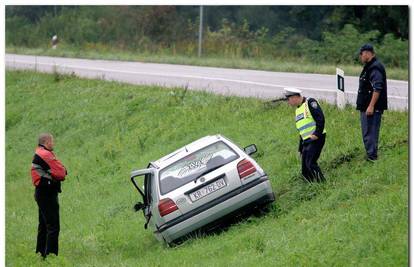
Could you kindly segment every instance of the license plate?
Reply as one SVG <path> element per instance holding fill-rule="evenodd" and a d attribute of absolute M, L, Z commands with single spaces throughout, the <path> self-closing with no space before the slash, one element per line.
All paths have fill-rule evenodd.
<path fill-rule="evenodd" d="M 193 202 L 198 200 L 220 189 L 226 186 L 226 183 L 224 179 L 222 178 L 209 184 L 194 192 L 190 193 L 190 198 Z"/>

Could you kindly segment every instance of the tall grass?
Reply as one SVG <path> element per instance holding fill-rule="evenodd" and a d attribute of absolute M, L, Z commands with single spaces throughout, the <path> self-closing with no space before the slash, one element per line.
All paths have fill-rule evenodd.
<path fill-rule="evenodd" d="M 60 196 L 61 218 L 60 255 L 48 257 L 46 263 L 50 266 L 330 266 L 407 266 L 408 259 L 408 113 L 386 112 L 382 123 L 379 160 L 373 164 L 363 160 L 364 156 L 357 113 L 351 106 L 342 111 L 322 102 L 327 124 L 327 141 L 320 162 L 327 178 L 325 184 L 307 184 L 300 179 L 300 163 L 297 153 L 298 138 L 294 125 L 293 110 L 284 103 L 272 107 L 257 99 L 217 96 L 208 93 L 144 86 L 138 86 L 61 76 L 57 79 L 52 75 L 24 72 L 6 72 L 6 266 L 45 266 L 44 262 L 34 253 L 37 223 L 37 207 L 34 201 L 29 171 L 37 136 L 40 132 L 51 131 L 55 137 L 57 155 L 70 171 Z M 145 167 L 149 161 L 154 160 L 202 136 L 220 133 L 242 146 L 255 142 L 259 150 L 255 158 L 268 174 L 277 198 L 269 213 L 260 217 L 251 217 L 219 234 L 195 237 L 174 248 L 168 248 L 156 241 L 151 232 L 143 229 L 144 218 L 141 213 L 133 213 L 132 206 L 139 197 L 128 178 L 131 170 Z"/>

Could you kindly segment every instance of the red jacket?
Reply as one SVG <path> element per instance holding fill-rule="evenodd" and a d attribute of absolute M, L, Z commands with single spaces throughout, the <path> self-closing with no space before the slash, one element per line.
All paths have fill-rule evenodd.
<path fill-rule="evenodd" d="M 40 182 L 42 177 L 48 179 L 58 181 L 64 181 L 67 174 L 66 168 L 64 166 L 56 157 L 53 152 L 48 150 L 40 144 L 36 150 L 33 158 L 31 171 L 32 181 L 34 186 L 38 186 Z"/>

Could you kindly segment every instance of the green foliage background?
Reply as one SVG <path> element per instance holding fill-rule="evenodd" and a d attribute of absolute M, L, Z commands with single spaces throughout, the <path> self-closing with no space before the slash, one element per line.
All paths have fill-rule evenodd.
<path fill-rule="evenodd" d="M 322 102 L 326 118 L 327 141 L 319 163 L 328 180 L 323 184 L 306 184 L 300 178 L 300 161 L 297 155 L 298 136 L 294 126 L 294 110 L 284 103 L 274 106 L 266 104 L 259 99 L 218 96 L 203 92 L 186 91 L 180 88 L 166 89 L 150 86 L 136 86 L 110 82 L 80 79 L 70 76 L 7 71 L 6 79 L 6 266 L 156 266 L 407 266 L 408 260 L 408 112 L 388 112 L 384 114 L 381 131 L 379 160 L 374 164 L 365 161 L 359 126 L 359 115 L 351 106 L 342 111 Z M 223 134 L 241 146 L 256 143 L 259 150 L 255 158 L 268 174 L 277 197 L 269 213 L 260 217 L 252 217 L 219 234 L 195 237 L 174 248 L 168 248 L 156 241 L 151 232 L 143 230 L 144 216 L 132 211 L 132 206 L 139 197 L 129 180 L 129 173 L 134 169 L 145 167 L 147 163 L 203 136 L 217 133 Z M 29 171 L 38 133 L 45 131 L 53 132 L 56 140 L 55 152 L 68 168 L 69 173 L 60 196 L 61 216 L 60 255 L 56 257 L 51 256 L 44 262 L 34 253 L 37 227 L 37 212 Z"/>
<path fill-rule="evenodd" d="M 364 43 L 369 42 L 373 44 L 384 63 L 390 67 L 408 69 L 408 6 L 205 6 L 205 16 L 203 52 L 204 57 L 223 57 L 229 60 L 236 58 L 270 59 L 280 61 L 310 62 L 320 64 L 354 64 L 358 58 L 358 48 Z M 100 53 L 117 49 L 139 54 L 197 56 L 198 27 L 198 7 L 194 6 L 6 6 L 6 46 L 11 47 L 44 48 L 50 46 L 50 39 L 55 33 L 59 36 L 61 44 L 81 50 L 96 50 Z"/>

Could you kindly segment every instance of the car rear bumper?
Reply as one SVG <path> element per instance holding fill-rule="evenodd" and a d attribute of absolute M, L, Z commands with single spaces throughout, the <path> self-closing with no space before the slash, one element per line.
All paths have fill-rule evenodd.
<path fill-rule="evenodd" d="M 270 202 L 274 201 L 274 194 L 272 190 L 271 185 L 267 176 L 263 176 L 256 180 L 222 196 L 196 209 L 168 222 L 160 227 L 158 229 L 154 234 L 161 235 L 166 242 L 170 242 L 204 226 L 225 216 L 230 213 L 250 204 L 256 202 Z"/>

